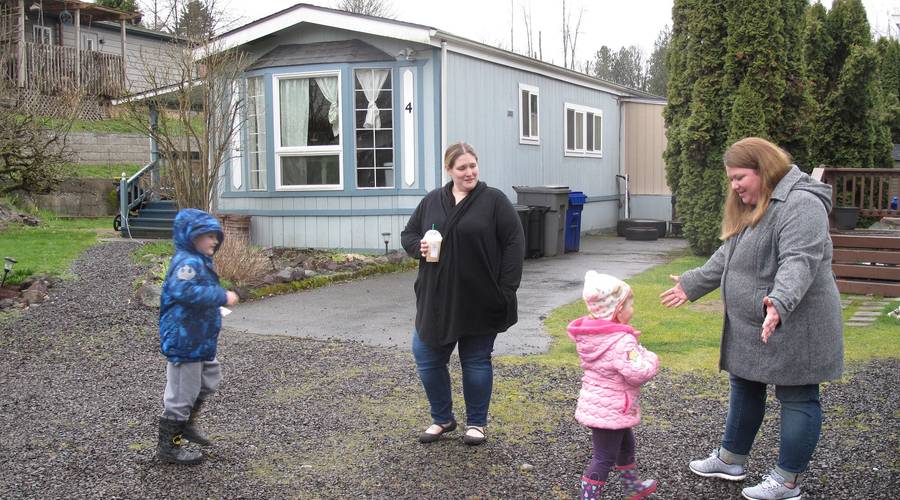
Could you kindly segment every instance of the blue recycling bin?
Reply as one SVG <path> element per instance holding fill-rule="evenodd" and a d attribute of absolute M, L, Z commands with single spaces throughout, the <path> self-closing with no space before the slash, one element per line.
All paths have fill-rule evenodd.
<path fill-rule="evenodd" d="M 565 252 L 578 252 L 580 247 L 580 238 L 581 218 L 583 207 L 586 201 L 587 197 L 583 192 L 575 191 L 571 191 L 569 194 L 568 208 L 566 214 L 565 245 Z"/>

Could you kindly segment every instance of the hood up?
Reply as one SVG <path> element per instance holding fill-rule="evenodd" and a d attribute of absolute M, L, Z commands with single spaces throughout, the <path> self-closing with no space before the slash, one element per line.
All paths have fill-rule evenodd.
<path fill-rule="evenodd" d="M 224 240 L 224 234 L 218 220 L 214 217 L 206 212 L 197 209 L 189 208 L 180 210 L 176 216 L 173 227 L 173 239 L 176 251 L 188 252 L 205 257 L 196 250 L 193 243 L 194 239 L 203 234 L 213 232 L 217 234 L 219 243 L 216 248 L 216 252 L 220 247 Z"/>

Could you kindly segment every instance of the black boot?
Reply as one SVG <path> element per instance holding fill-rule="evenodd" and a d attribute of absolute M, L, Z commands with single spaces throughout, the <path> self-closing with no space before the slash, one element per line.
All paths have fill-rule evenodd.
<path fill-rule="evenodd" d="M 199 417 L 204 400 L 198 399 L 195 403 L 191 411 L 189 419 L 183 430 L 183 437 L 189 441 L 202 446 L 210 446 L 212 443 L 205 434 L 201 431 L 197 425 L 197 420 Z"/>
<path fill-rule="evenodd" d="M 197 464 L 203 460 L 203 455 L 198 451 L 191 450 L 184 446 L 183 432 L 186 422 L 182 422 L 159 417 L 159 435 L 157 453 L 159 459 L 166 462 L 180 464 Z"/>

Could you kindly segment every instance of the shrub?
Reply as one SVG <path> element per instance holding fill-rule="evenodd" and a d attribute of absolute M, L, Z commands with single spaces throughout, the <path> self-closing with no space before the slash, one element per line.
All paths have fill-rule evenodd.
<path fill-rule="evenodd" d="M 246 238 L 234 235 L 228 235 L 214 256 L 216 270 L 221 280 L 250 285 L 259 284 L 271 265 L 263 250 L 259 247 L 251 245 Z"/>

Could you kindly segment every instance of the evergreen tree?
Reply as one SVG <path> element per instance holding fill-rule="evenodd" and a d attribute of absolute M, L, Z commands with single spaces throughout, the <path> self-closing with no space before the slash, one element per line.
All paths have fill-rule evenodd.
<path fill-rule="evenodd" d="M 820 77 L 824 85 L 817 85 L 814 92 L 820 106 L 813 120 L 810 153 L 815 162 L 833 166 L 864 167 L 890 166 L 890 130 L 888 126 L 889 116 L 886 111 L 889 107 L 889 98 L 883 95 L 878 53 L 873 46 L 865 11 L 860 0 L 835 0 L 824 21 L 825 35 L 821 37 L 830 43 L 826 49 L 805 48 L 807 67 L 816 67 L 809 62 L 821 61 L 824 77 Z M 808 18 L 807 35 L 814 32 Z"/>
<path fill-rule="evenodd" d="M 595 54 L 595 58 L 593 72 L 594 70 L 594 76 L 612 82 L 612 69 L 614 56 L 609 47 L 603 45 Z"/>
<path fill-rule="evenodd" d="M 682 215 L 684 233 L 695 253 L 709 255 L 718 247 L 722 208 L 725 194 L 725 180 L 722 157 L 727 125 L 723 111 L 723 84 L 725 79 L 724 62 L 727 25 L 722 11 L 724 3 L 716 0 L 690 0 L 689 14 L 686 18 L 687 45 L 684 63 L 687 67 L 687 76 L 692 78 L 688 119 L 683 123 L 679 182 L 677 189 L 676 209 Z"/>
<path fill-rule="evenodd" d="M 139 11 L 135 1 L 136 0 L 96 0 L 95 3 L 100 6 L 114 9 L 131 13 Z"/>
<path fill-rule="evenodd" d="M 818 2 L 807 9 L 804 19 L 802 46 L 803 61 L 803 70 L 810 87 L 810 92 L 815 102 L 822 102 L 826 96 L 831 86 L 826 69 L 831 52 L 833 43 L 825 26 L 827 16 L 827 12 L 824 6 Z"/>
<path fill-rule="evenodd" d="M 815 129 L 816 140 L 812 143 L 815 157 L 822 158 L 824 163 L 837 167 L 848 167 L 873 166 L 874 160 L 872 153 L 872 136 L 873 128 L 870 122 L 872 111 L 877 63 L 877 56 L 873 48 L 854 45 L 850 50 L 847 60 L 843 62 L 839 78 L 834 89 L 828 96 L 819 114 Z"/>
<path fill-rule="evenodd" d="M 895 144 L 900 143 L 900 41 L 883 37 L 878 40 L 876 47 L 878 53 L 880 70 L 881 88 L 883 94 L 887 125 L 890 130 L 891 142 Z"/>
<path fill-rule="evenodd" d="M 665 26 L 658 36 L 655 42 L 653 51 L 648 61 L 645 82 L 645 90 L 653 95 L 664 96 L 666 93 L 667 82 L 668 78 L 666 61 L 671 38 L 671 31 L 668 26 Z"/>
<path fill-rule="evenodd" d="M 834 0 L 825 20 L 825 25 L 831 45 L 824 67 L 829 84 L 832 89 L 837 85 L 843 66 L 847 60 L 854 45 L 865 47 L 871 46 L 870 27 L 868 23 L 866 13 L 861 0 Z"/>
<path fill-rule="evenodd" d="M 612 82 L 636 89 L 643 89 L 643 58 L 640 49 L 636 46 L 630 46 L 628 47 L 621 47 L 614 57 L 611 72 Z"/>
<path fill-rule="evenodd" d="M 812 97 L 808 78 L 804 72 L 803 42 L 804 38 L 805 14 L 808 7 L 808 0 L 782 0 L 781 15 L 784 22 L 784 52 L 785 58 L 782 70 L 785 87 L 781 105 L 780 121 L 774 123 L 773 140 L 790 153 L 795 163 L 806 172 L 810 172 L 816 166 L 811 164 L 809 156 L 809 139 L 812 128 L 812 121 L 816 107 Z"/>
<path fill-rule="evenodd" d="M 176 34 L 196 42 L 202 42 L 209 39 L 213 35 L 214 29 L 214 22 L 212 14 L 208 5 L 202 0 L 190 0 L 184 4 L 178 18 L 176 30 Z"/>
<path fill-rule="evenodd" d="M 678 191 L 682 169 L 682 152 L 684 148 L 684 125 L 690 115 L 690 97 L 691 87 L 694 77 L 686 63 L 688 40 L 687 26 L 694 0 L 675 0 L 672 9 L 673 24 L 670 41 L 670 49 L 666 54 L 666 65 L 668 77 L 666 88 L 667 105 L 664 110 L 664 118 L 666 129 L 667 145 L 662 157 L 666 164 L 666 178 L 676 202 L 676 219 L 683 221 L 682 213 L 677 209 Z"/>
<path fill-rule="evenodd" d="M 727 22 L 726 54 L 724 60 L 725 79 L 723 93 L 725 108 L 729 125 L 726 143 L 730 144 L 745 137 L 752 136 L 774 139 L 776 127 L 781 125 L 781 106 L 785 90 L 784 70 L 786 61 L 784 27 L 780 0 L 736 0 L 730 3 L 726 16 Z"/>

